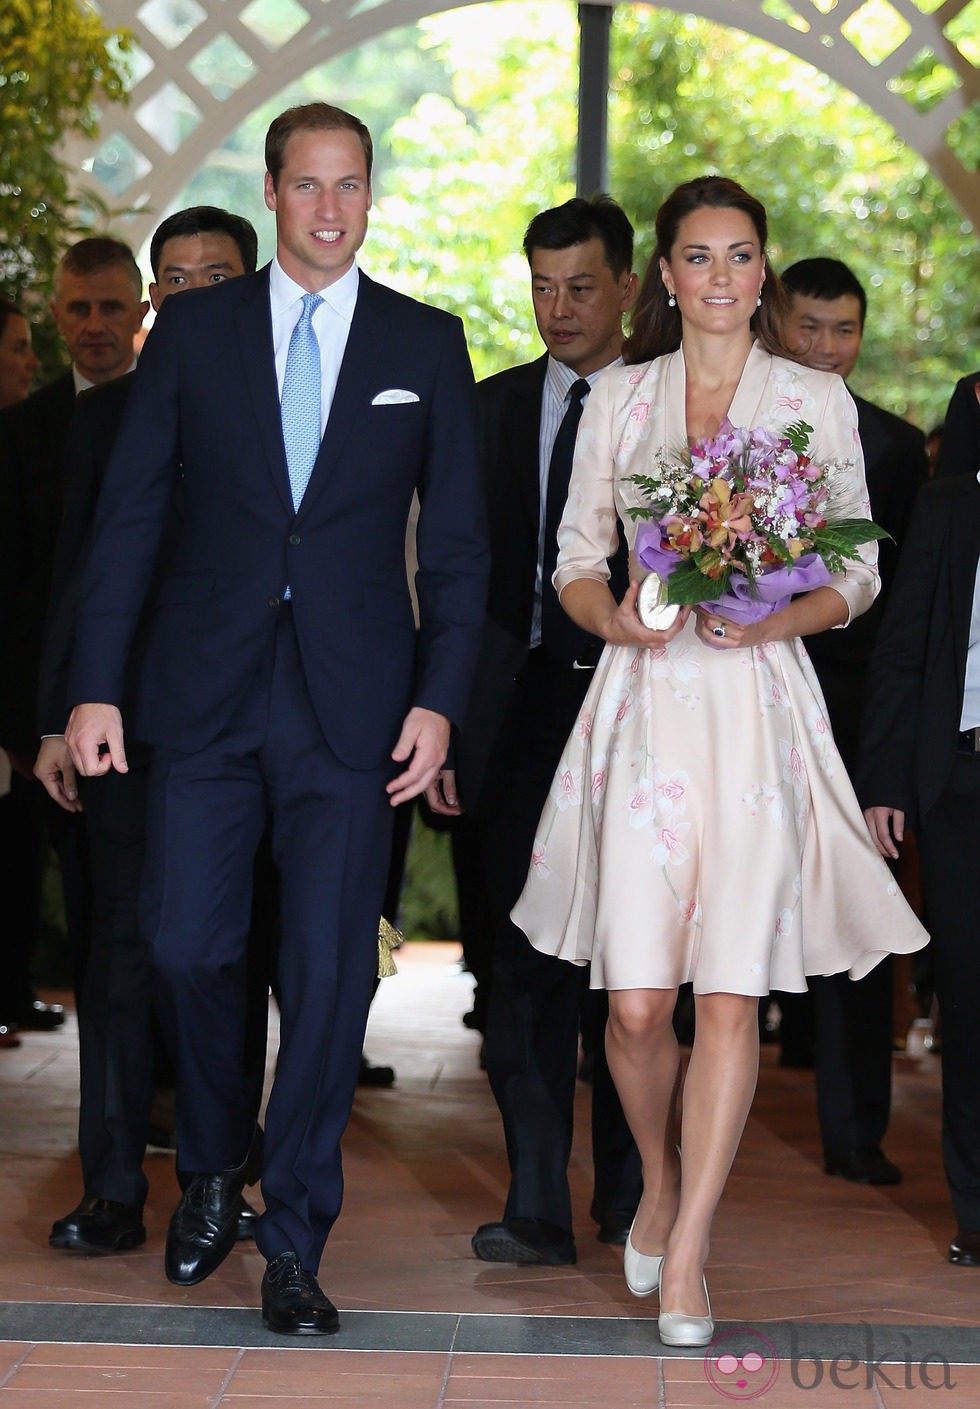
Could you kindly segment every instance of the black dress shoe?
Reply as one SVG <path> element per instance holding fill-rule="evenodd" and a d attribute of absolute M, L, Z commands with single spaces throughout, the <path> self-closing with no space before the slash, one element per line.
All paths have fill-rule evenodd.
<path fill-rule="evenodd" d="M 268 1263 L 261 1285 L 262 1311 L 263 1321 L 270 1330 L 283 1334 L 306 1335 L 335 1333 L 339 1327 L 338 1311 L 321 1290 L 315 1276 L 302 1268 L 295 1253 L 287 1252 Z"/>
<path fill-rule="evenodd" d="M 883 1186 L 897 1185 L 902 1179 L 901 1170 L 886 1157 L 879 1147 L 861 1147 L 837 1156 L 828 1156 L 825 1165 L 826 1174 L 839 1176 L 856 1183 L 868 1185 Z"/>
<path fill-rule="evenodd" d="M 259 1213 L 249 1205 L 244 1196 L 240 1196 L 237 1217 L 237 1223 L 236 1240 L 240 1242 L 245 1241 L 254 1241 L 255 1237 L 256 1227 L 260 1217 Z"/>
<path fill-rule="evenodd" d="M 980 1231 L 958 1230 L 948 1249 L 948 1259 L 950 1263 L 963 1266 L 980 1267 Z"/>
<path fill-rule="evenodd" d="M 73 1211 L 53 1224 L 48 1240 L 51 1247 L 96 1255 L 119 1253 L 142 1245 L 146 1240 L 146 1231 L 143 1223 L 142 1208 L 121 1203 L 87 1196 Z"/>
<path fill-rule="evenodd" d="M 590 1216 L 598 1225 L 597 1238 L 599 1242 L 614 1246 L 624 1246 L 636 1212 L 620 1212 L 609 1209 L 598 1201 L 593 1199 L 590 1209 Z"/>
<path fill-rule="evenodd" d="M 502 1222 L 480 1225 L 471 1241 L 472 1249 L 479 1259 L 490 1262 L 514 1263 L 522 1265 L 574 1265 L 577 1259 L 574 1239 L 570 1233 L 546 1221 L 532 1218 L 511 1218 Z"/>
<path fill-rule="evenodd" d="M 61 1004 L 48 1004 L 39 999 L 35 999 L 18 1012 L 16 1022 L 20 1028 L 25 1030 L 52 1031 L 65 1023 L 65 1011 Z"/>
<path fill-rule="evenodd" d="M 380 1088 L 389 1088 L 394 1085 L 396 1078 L 395 1070 L 390 1066 L 373 1064 L 366 1056 L 361 1055 L 357 1084 L 361 1086 Z"/>
<path fill-rule="evenodd" d="M 165 1248 L 165 1270 L 168 1280 L 178 1285 L 193 1286 L 207 1278 L 224 1260 L 237 1242 L 241 1194 L 245 1185 L 254 1183 L 261 1172 L 262 1132 L 257 1129 L 248 1154 L 241 1165 L 213 1174 L 195 1174 L 190 1177 L 182 1198 L 170 1221 Z"/>

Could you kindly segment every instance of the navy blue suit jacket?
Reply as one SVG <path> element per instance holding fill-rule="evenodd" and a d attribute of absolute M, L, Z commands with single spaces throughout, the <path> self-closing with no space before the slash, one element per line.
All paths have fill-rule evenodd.
<path fill-rule="evenodd" d="M 306 681 L 325 739 L 351 768 L 383 767 L 411 705 L 437 710 L 458 724 L 464 709 L 483 618 L 487 556 L 476 439 L 475 393 L 461 322 L 360 276 L 358 298 L 325 435 L 300 510 L 293 512 L 283 446 L 272 340 L 268 269 L 165 301 L 145 346 L 103 489 L 81 598 L 70 701 L 122 703 L 128 652 L 145 599 L 153 592 L 132 727 L 139 738 L 187 753 L 203 748 L 226 726 L 270 644 L 285 586 L 289 583 Z M 420 628 L 418 648 L 405 568 L 405 523 L 416 488 L 422 505 L 418 528 Z M 157 577 L 153 570 L 179 476 L 183 517 L 173 549 Z M 375 405 L 378 394 L 394 389 L 414 393 L 417 401 Z"/>

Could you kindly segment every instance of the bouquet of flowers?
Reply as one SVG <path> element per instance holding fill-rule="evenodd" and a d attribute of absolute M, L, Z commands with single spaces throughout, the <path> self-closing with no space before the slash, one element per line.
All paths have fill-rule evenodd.
<path fill-rule="evenodd" d="M 849 466 L 840 462 L 817 463 L 808 452 L 812 428 L 801 421 L 782 431 L 735 428 L 726 419 L 715 437 L 699 441 L 673 458 L 660 451 L 651 474 L 630 476 L 650 504 L 628 509 L 632 518 L 646 520 L 638 527 L 634 551 L 639 562 L 656 574 L 665 585 L 667 604 L 711 604 L 716 613 L 743 624 L 752 623 L 785 606 L 794 595 L 828 583 L 863 542 L 888 536 L 885 530 L 865 518 L 828 520 L 824 513 L 832 480 Z"/>

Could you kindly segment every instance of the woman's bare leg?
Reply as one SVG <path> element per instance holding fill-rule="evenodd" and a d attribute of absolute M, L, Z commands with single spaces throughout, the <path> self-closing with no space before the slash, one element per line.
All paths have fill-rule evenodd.
<path fill-rule="evenodd" d="M 758 998 L 739 995 L 716 993 L 696 996 L 695 1040 L 684 1084 L 682 1131 L 682 1172 L 679 1208 L 667 1242 L 660 1297 L 661 1309 L 693 1315 L 707 1315 L 702 1279 L 709 1248 L 711 1224 L 739 1144 L 756 1088 L 759 1056 Z"/>
<path fill-rule="evenodd" d="M 680 1163 L 676 1148 L 678 1135 L 677 1100 L 680 1076 L 680 1055 L 672 1023 L 677 990 L 641 989 L 610 991 L 606 1043 L 607 1060 L 625 1114 L 641 1156 L 643 1172 L 643 1196 L 635 1219 L 631 1241 L 637 1251 L 651 1255 L 663 1253 L 677 1213 L 680 1190 Z"/>

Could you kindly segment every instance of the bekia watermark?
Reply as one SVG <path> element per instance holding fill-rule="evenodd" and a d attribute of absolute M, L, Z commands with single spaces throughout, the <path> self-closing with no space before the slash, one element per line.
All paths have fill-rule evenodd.
<path fill-rule="evenodd" d="M 815 1354 L 801 1348 L 801 1327 L 789 1326 L 789 1351 L 780 1355 L 770 1337 L 750 1326 L 734 1326 L 718 1332 L 707 1349 L 703 1365 L 707 1380 L 718 1393 L 730 1401 L 745 1402 L 763 1397 L 774 1385 L 782 1369 L 798 1389 L 809 1390 L 826 1383 L 839 1390 L 870 1389 L 876 1385 L 893 1389 L 955 1389 L 949 1361 L 943 1356 L 929 1352 L 920 1355 L 913 1352 L 909 1335 L 902 1330 L 877 1327 L 878 1338 L 886 1343 L 883 1351 L 876 1352 L 874 1327 L 862 1322 L 863 1343 L 833 1355 Z"/>

